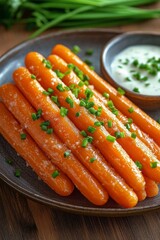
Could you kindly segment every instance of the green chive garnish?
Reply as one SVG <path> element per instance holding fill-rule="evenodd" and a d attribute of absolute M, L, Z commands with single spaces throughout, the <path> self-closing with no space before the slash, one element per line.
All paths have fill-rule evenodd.
<path fill-rule="evenodd" d="M 109 135 L 105 138 L 110 142 L 115 142 L 116 138 L 113 136 Z"/>
<path fill-rule="evenodd" d="M 135 139 L 137 138 L 135 137 L 137 137 L 135 132 L 132 132 L 131 135 L 132 138 Z"/>
<path fill-rule="evenodd" d="M 108 93 L 104 92 L 103 94 L 103 98 L 104 96 L 106 99 L 110 99 L 108 98 L 110 97 Z"/>
<path fill-rule="evenodd" d="M 112 121 L 113 120 L 108 120 L 107 123 L 109 128 L 111 128 L 113 124 Z"/>
<path fill-rule="evenodd" d="M 20 136 L 21 140 L 25 140 L 27 136 L 25 133 L 21 133 Z"/>
<path fill-rule="evenodd" d="M 63 107 L 61 107 L 60 110 L 60 114 L 63 118 L 64 117 L 68 114 L 68 109 Z"/>
<path fill-rule="evenodd" d="M 124 95 L 125 93 L 125 92 L 122 88 L 118 87 L 117 91 L 120 95 Z"/>
<path fill-rule="evenodd" d="M 97 129 L 91 126 L 89 126 L 87 130 L 89 131 L 87 132 L 94 133 L 95 131 Z"/>
<path fill-rule="evenodd" d="M 88 138 L 84 138 L 81 145 L 83 148 L 87 147 L 88 143 Z"/>
<path fill-rule="evenodd" d="M 151 162 L 150 164 L 151 168 L 156 168 L 158 164 L 158 162 Z"/>
<path fill-rule="evenodd" d="M 94 126 L 99 126 L 104 125 L 104 122 L 102 121 L 96 121 L 95 123 L 94 121 Z"/>
<path fill-rule="evenodd" d="M 134 108 L 132 107 L 131 106 L 128 110 L 129 113 L 133 113 L 134 112 Z"/>
<path fill-rule="evenodd" d="M 74 105 L 74 104 L 73 100 L 71 98 L 67 97 L 65 101 L 69 104 L 72 109 Z"/>
<path fill-rule="evenodd" d="M 143 166 L 142 165 L 139 161 L 135 161 L 136 166 L 141 170 L 142 170 Z"/>
<path fill-rule="evenodd" d="M 74 45 L 72 51 L 74 54 L 78 54 L 81 50 L 79 46 L 78 45 Z"/>
<path fill-rule="evenodd" d="M 79 133 L 84 137 L 87 137 L 87 133 L 83 130 Z"/>
<path fill-rule="evenodd" d="M 58 170 L 56 170 L 52 173 L 52 177 L 55 178 L 58 176 L 60 175 L 58 174 L 60 174 Z"/>
<path fill-rule="evenodd" d="M 66 158 L 70 156 L 70 151 L 65 151 L 64 154 L 65 159 Z"/>
<path fill-rule="evenodd" d="M 78 117 L 80 116 L 80 112 L 76 112 L 75 116 Z"/>
<path fill-rule="evenodd" d="M 85 53 L 87 55 L 91 56 L 93 53 L 94 52 L 93 49 L 87 49 Z"/>
<path fill-rule="evenodd" d="M 90 158 L 90 163 L 93 163 L 96 159 L 97 158 L 94 157 Z"/>
<path fill-rule="evenodd" d="M 31 74 L 31 78 L 34 79 L 36 79 L 36 76 L 33 74 Z"/>
<path fill-rule="evenodd" d="M 16 169 L 14 173 L 15 176 L 19 178 L 21 175 L 21 170 L 20 169 Z"/>

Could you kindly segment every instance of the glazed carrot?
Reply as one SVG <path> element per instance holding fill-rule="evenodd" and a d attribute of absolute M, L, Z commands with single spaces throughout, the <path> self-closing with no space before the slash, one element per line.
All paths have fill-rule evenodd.
<path fill-rule="evenodd" d="M 59 56 L 63 59 L 68 63 L 71 63 L 76 65 L 80 70 L 84 72 L 84 74 L 88 75 L 90 84 L 94 85 L 94 86 L 98 92 L 102 93 L 106 92 L 110 95 L 110 99 L 114 102 L 114 104 L 122 113 L 130 118 L 131 117 L 134 121 L 144 132 L 148 133 L 150 137 L 154 139 L 159 146 L 160 146 L 160 125 L 134 104 L 128 99 L 124 96 L 120 96 L 117 92 L 117 90 L 115 89 L 109 84 L 105 81 L 92 70 L 91 70 L 89 66 L 87 65 L 77 56 L 66 47 L 62 45 L 58 44 L 52 50 L 52 54 L 55 54 Z M 133 108 L 133 113 L 130 113 L 129 109 Z"/>
<path fill-rule="evenodd" d="M 101 205 L 105 204 L 108 199 L 108 195 L 98 182 L 83 166 L 73 155 L 65 146 L 53 133 L 44 131 L 44 124 L 44 120 L 37 115 L 37 119 L 32 120 L 33 114 L 35 111 L 32 107 L 27 101 L 16 87 L 12 84 L 6 84 L 0 87 L 0 96 L 3 101 L 7 107 L 32 137 L 43 151 L 50 157 L 54 164 L 66 174 L 72 181 L 79 190 L 88 200 L 97 205 Z M 66 152 L 71 154 L 66 156 Z"/>
<path fill-rule="evenodd" d="M 71 181 L 55 166 L 54 166 L 51 162 L 39 148 L 37 145 L 28 134 L 24 131 L 20 125 L 13 116 L 7 109 L 4 104 L 0 102 L 0 131 L 3 136 L 17 152 L 19 155 L 23 157 L 36 173 L 47 185 L 57 193 L 62 196 L 67 196 L 71 194 L 74 188 L 74 187 Z M 55 172 L 59 171 L 59 176 L 55 178 L 53 176 Z M 21 134 L 26 134 L 26 139 L 21 139 Z"/>
<path fill-rule="evenodd" d="M 147 198 L 146 190 L 140 190 L 142 191 L 137 191 L 136 194 L 138 198 L 138 201 L 142 201 L 145 200 L 146 196 Z"/>
<path fill-rule="evenodd" d="M 145 144 L 136 136 L 136 138 L 132 138 L 132 133 L 128 130 L 127 129 L 110 110 L 106 108 L 104 104 L 97 99 L 97 96 L 93 95 L 90 99 L 94 104 L 94 108 L 96 109 L 100 106 L 102 107 L 102 111 L 99 117 L 98 115 L 97 117 L 99 121 L 103 121 L 105 127 L 110 134 L 114 136 L 117 132 L 122 133 L 126 136 L 117 138 L 117 141 L 124 149 L 133 160 L 136 161 L 138 160 L 143 166 L 143 170 L 142 170 L 148 177 L 152 178 L 156 181 L 160 181 L 160 165 L 153 169 L 151 167 L 152 162 L 159 162 L 157 158 L 155 156 Z M 69 70 L 65 64 L 62 59 L 61 60 L 58 56 L 52 55 L 48 57 L 48 59 L 52 65 L 53 70 L 59 70 L 63 73 L 67 72 Z M 80 81 L 73 72 L 64 76 L 63 81 L 67 86 L 74 85 L 79 88 L 78 84 Z M 80 90 L 78 96 L 80 99 L 84 99 L 86 97 L 85 95 L 86 89 L 90 89 L 84 85 L 80 88 Z M 112 124 L 112 126 L 107 125 L 109 120 Z M 94 90 L 93 93 L 94 95 Z"/>
<path fill-rule="evenodd" d="M 89 144 L 84 148 L 81 146 L 83 139 L 77 128 L 73 125 L 67 117 L 61 117 L 59 113 L 59 108 L 51 101 L 49 97 L 44 94 L 44 90 L 36 80 L 32 78 L 30 72 L 25 68 L 19 68 L 14 72 L 13 76 L 16 83 L 19 88 L 28 99 L 38 110 L 39 106 L 42 110 L 44 119 L 49 121 L 55 132 L 66 144 L 71 151 L 75 154 L 91 173 L 100 181 L 103 186 L 107 190 L 109 194 L 116 202 L 125 207 L 128 207 L 134 204 L 135 200 L 135 195 L 125 182 L 111 167 L 94 147 Z"/>
<path fill-rule="evenodd" d="M 147 195 L 147 197 L 152 197 L 157 196 L 159 192 L 159 188 L 157 183 L 154 181 L 145 176 L 146 185 L 145 188 Z"/>
<path fill-rule="evenodd" d="M 95 121 L 97 120 L 95 116 L 92 117 L 84 107 L 80 106 L 79 100 L 77 100 L 73 94 L 69 91 L 60 91 L 58 86 L 62 86 L 65 90 L 66 85 L 60 80 L 52 70 L 47 68 L 44 63 L 43 56 L 37 53 L 32 52 L 27 55 L 25 61 L 26 65 L 31 72 L 37 76 L 37 80 L 39 80 L 42 86 L 46 89 L 50 88 L 54 90 L 54 94 L 58 96 L 58 100 L 63 107 L 68 108 L 68 116 L 77 127 L 81 130 L 87 131 L 88 126 L 94 126 Z M 140 190 L 144 188 L 144 180 L 142 175 L 128 155 L 120 145 L 115 141 L 111 142 L 113 138 L 110 135 L 102 125 L 101 127 L 97 127 L 94 133 L 87 132 L 87 134 L 94 138 L 93 143 L 101 152 L 104 156 L 121 176 L 124 178 L 128 185 L 132 187 L 135 190 Z M 66 98 L 70 98 L 73 103 L 73 107 L 70 107 L 68 103 L 66 102 Z M 81 114 L 78 117 L 76 116 L 77 112 Z"/>

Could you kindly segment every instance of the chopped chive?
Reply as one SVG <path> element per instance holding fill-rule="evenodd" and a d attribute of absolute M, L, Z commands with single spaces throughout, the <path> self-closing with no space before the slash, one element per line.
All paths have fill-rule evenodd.
<path fill-rule="evenodd" d="M 82 100 L 81 98 L 79 106 L 80 104 L 80 106 L 84 106 L 85 108 L 86 104 L 86 102 L 83 98 Z"/>
<path fill-rule="evenodd" d="M 25 140 L 27 136 L 25 133 L 21 133 L 20 136 L 21 140 Z"/>
<path fill-rule="evenodd" d="M 158 162 L 151 162 L 150 165 L 151 168 L 156 168 L 158 164 Z"/>
<path fill-rule="evenodd" d="M 13 160 L 11 159 L 6 159 L 6 163 L 9 163 L 7 164 L 12 165 L 13 164 Z"/>
<path fill-rule="evenodd" d="M 125 133 L 123 132 L 117 131 L 115 132 L 115 136 L 118 140 L 118 138 L 122 138 L 125 137 Z"/>
<path fill-rule="evenodd" d="M 93 163 L 96 159 L 97 158 L 94 157 L 90 158 L 90 163 Z"/>
<path fill-rule="evenodd" d="M 93 137 L 89 136 L 87 136 L 88 142 L 91 143 L 92 143 L 93 139 Z"/>
<path fill-rule="evenodd" d="M 79 46 L 78 45 L 74 45 L 72 49 L 72 51 L 74 54 L 78 54 L 81 50 Z"/>
<path fill-rule="evenodd" d="M 45 125 L 41 125 L 41 129 L 44 131 L 47 131 L 48 127 Z"/>
<path fill-rule="evenodd" d="M 42 63 L 44 63 L 46 68 L 51 69 L 52 69 L 52 65 L 51 64 L 48 60 L 44 59 L 43 58 Z"/>
<path fill-rule="evenodd" d="M 58 174 L 60 174 L 58 170 L 56 170 L 52 173 L 52 177 L 55 178 L 58 176 L 60 175 Z"/>
<path fill-rule="evenodd" d="M 106 99 L 110 99 L 108 98 L 110 97 L 108 93 L 104 92 L 103 94 L 103 98 L 104 96 Z"/>
<path fill-rule="evenodd" d="M 74 64 L 70 63 L 66 66 L 70 69 L 73 70 L 74 68 Z"/>
<path fill-rule="evenodd" d="M 83 148 L 87 147 L 88 143 L 88 138 L 84 138 L 81 145 Z"/>
<path fill-rule="evenodd" d="M 65 76 L 71 73 L 71 70 L 67 70 L 64 74 Z"/>
<path fill-rule="evenodd" d="M 84 82 L 82 81 L 81 80 L 78 84 L 78 86 L 82 87 L 83 85 L 84 87 Z"/>
<path fill-rule="evenodd" d="M 72 93 L 76 96 L 74 97 L 78 98 L 78 93 L 79 95 L 80 89 L 78 88 L 74 88 L 72 91 Z"/>
<path fill-rule="evenodd" d="M 129 82 L 132 80 L 128 77 L 126 77 L 125 80 Z"/>
<path fill-rule="evenodd" d="M 48 128 L 46 132 L 48 134 L 52 134 L 53 132 L 53 128 Z"/>
<path fill-rule="evenodd" d="M 20 169 L 16 169 L 14 173 L 15 176 L 19 178 L 21 175 L 21 170 Z"/>
<path fill-rule="evenodd" d="M 37 120 L 37 117 L 36 113 L 32 113 L 31 116 L 34 121 Z"/>
<path fill-rule="evenodd" d="M 102 112 L 102 107 L 98 107 L 98 108 L 95 114 L 96 116 L 100 116 Z"/>
<path fill-rule="evenodd" d="M 135 87 L 134 89 L 133 87 L 133 91 L 137 93 L 141 93 L 140 92 L 139 88 Z"/>
<path fill-rule="evenodd" d="M 96 114 L 96 110 L 92 107 L 88 109 L 89 112 L 94 115 Z"/>
<path fill-rule="evenodd" d="M 94 102 L 90 101 L 92 102 L 87 102 L 86 105 L 87 110 L 88 109 L 94 106 Z"/>
<path fill-rule="evenodd" d="M 58 84 L 56 88 L 61 92 L 64 92 L 65 90 L 62 84 Z"/>
<path fill-rule="evenodd" d="M 84 137 L 87 137 L 87 133 L 83 130 L 79 133 Z"/>
<path fill-rule="evenodd" d="M 80 116 L 80 112 L 76 112 L 75 116 L 78 117 Z"/>
<path fill-rule="evenodd" d="M 106 137 L 106 141 L 107 140 L 110 142 L 115 142 L 116 138 L 113 136 L 109 135 Z"/>
<path fill-rule="evenodd" d="M 60 110 L 60 114 L 63 118 L 64 117 L 68 114 L 68 109 L 64 107 L 61 107 Z"/>
<path fill-rule="evenodd" d="M 43 122 L 39 125 L 42 126 L 49 126 L 50 125 L 50 121 L 48 120 L 47 120 Z"/>
<path fill-rule="evenodd" d="M 90 66 L 92 65 L 92 63 L 89 59 L 85 59 L 84 62 L 85 63 Z"/>
<path fill-rule="evenodd" d="M 131 127 L 129 123 L 125 123 L 125 126 L 129 131 Z"/>
<path fill-rule="evenodd" d="M 94 71 L 95 70 L 94 66 L 90 66 L 90 69 Z"/>
<path fill-rule="evenodd" d="M 128 123 L 131 124 L 133 123 L 133 119 L 132 118 L 128 118 Z"/>
<path fill-rule="evenodd" d="M 87 132 L 94 133 L 95 131 L 97 129 L 91 126 L 89 126 L 87 130 L 89 131 Z"/>
<path fill-rule="evenodd" d="M 85 53 L 85 54 L 90 56 L 93 55 L 93 51 L 94 53 L 93 49 L 87 49 Z"/>
<path fill-rule="evenodd" d="M 71 98 L 67 97 L 65 101 L 69 104 L 72 109 L 74 105 L 74 104 L 73 100 Z"/>
<path fill-rule="evenodd" d="M 51 94 L 47 91 L 45 89 L 42 93 L 47 96 L 49 96 Z"/>
<path fill-rule="evenodd" d="M 131 135 L 132 138 L 135 139 L 137 138 L 135 137 L 137 137 L 135 132 L 132 132 Z"/>
<path fill-rule="evenodd" d="M 128 110 L 129 113 L 133 113 L 134 112 L 134 108 L 132 107 L 131 106 Z"/>
<path fill-rule="evenodd" d="M 54 71 L 56 74 L 58 78 L 62 79 L 65 75 L 66 74 L 64 74 L 58 70 L 54 70 Z"/>
<path fill-rule="evenodd" d="M 118 87 L 117 91 L 120 95 L 124 95 L 125 93 L 125 91 L 120 87 Z"/>
<path fill-rule="evenodd" d="M 85 95 L 87 100 L 88 100 L 94 95 L 91 89 L 87 88 L 85 91 Z"/>
<path fill-rule="evenodd" d="M 107 104 L 109 108 L 113 108 L 114 106 L 113 102 L 111 101 L 113 100 L 109 100 L 107 103 Z"/>
<path fill-rule="evenodd" d="M 95 123 L 94 121 L 94 126 L 100 126 L 104 125 L 104 122 L 102 121 L 96 121 Z"/>
<path fill-rule="evenodd" d="M 51 88 L 47 88 L 49 89 L 47 91 L 51 94 L 55 91 Z"/>
<path fill-rule="evenodd" d="M 137 67 L 139 63 L 137 59 L 136 59 L 132 62 L 133 66 Z"/>
<path fill-rule="evenodd" d="M 143 166 L 142 165 L 139 161 L 135 161 L 136 166 L 141 170 L 142 170 Z"/>
<path fill-rule="evenodd" d="M 82 80 L 86 81 L 89 81 L 89 79 L 88 75 L 84 75 L 84 79 Z"/>
<path fill-rule="evenodd" d="M 108 127 L 111 128 L 113 124 L 112 121 L 113 120 L 108 120 L 107 123 Z"/>
<path fill-rule="evenodd" d="M 33 74 L 31 74 L 31 78 L 34 79 L 36 79 L 36 76 Z"/>
<path fill-rule="evenodd" d="M 65 151 L 64 154 L 65 159 L 66 158 L 70 156 L 70 151 Z"/>
<path fill-rule="evenodd" d="M 51 96 L 51 100 L 56 104 L 59 106 L 58 97 L 56 96 Z"/>

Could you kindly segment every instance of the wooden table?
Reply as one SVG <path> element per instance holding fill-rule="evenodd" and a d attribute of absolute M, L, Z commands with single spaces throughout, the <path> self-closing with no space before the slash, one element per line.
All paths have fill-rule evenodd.
<path fill-rule="evenodd" d="M 33 201 L 28 199 L 9 187 L 4 182 L 0 181 L 0 239 L 5 240 L 19 240 L 23 239 L 36 240 L 38 239 L 43 240 L 86 240 L 90 239 L 95 240 L 99 239 L 102 240 L 106 239 L 113 240 L 145 240 L 160 240 L 160 211 L 147 213 L 138 216 L 118 217 L 120 218 L 99 217 L 76 215 L 60 211 Z M 24 30 L 20 26 L 16 26 L 8 32 L 0 26 L 1 39 L 0 37 L 0 55 L 2 55 L 5 51 L 24 40 L 28 37 L 29 33 Z M 148 21 L 135 25 L 125 26 L 118 28 L 113 28 L 116 29 L 126 31 L 141 30 L 148 31 L 152 31 L 160 33 L 160 19 Z M 155 6 L 160 7 L 160 3 Z"/>

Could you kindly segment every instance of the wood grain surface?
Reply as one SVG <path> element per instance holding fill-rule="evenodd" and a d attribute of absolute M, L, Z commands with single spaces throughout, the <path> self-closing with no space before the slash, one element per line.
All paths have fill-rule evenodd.
<path fill-rule="evenodd" d="M 86 216 L 67 213 L 41 204 L 28 199 L 11 188 L 7 184 L 0 180 L 0 240 L 38 240 L 36 239 L 45 240 L 90 240 L 88 239 L 97 240 L 129 240 L 160 240 L 160 211 L 152 212 L 140 215 L 134 216 L 114 218 Z M 15 26 L 14 28 L 8 31 L 1 27 L 0 28 L 1 37 L 0 38 L 0 55 L 1 55 L 12 47 L 24 40 L 29 36 L 29 33 L 24 30 L 21 26 Z M 147 21 L 140 24 L 125 26 L 116 29 L 126 31 L 139 30 L 160 32 L 160 19 Z M 155 6 L 160 7 L 160 3 Z"/>

